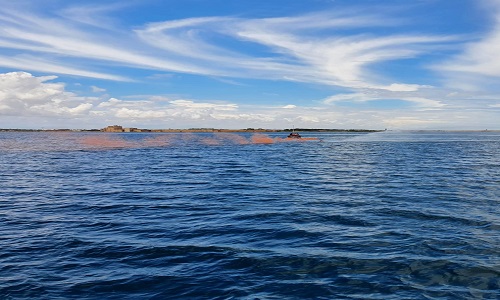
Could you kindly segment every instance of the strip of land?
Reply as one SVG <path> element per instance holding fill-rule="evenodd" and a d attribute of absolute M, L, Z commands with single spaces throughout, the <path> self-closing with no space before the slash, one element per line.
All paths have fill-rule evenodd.
<path fill-rule="evenodd" d="M 271 129 L 257 128 L 235 129 L 205 128 L 171 129 L 173 128 L 163 129 L 150 129 L 130 127 L 123 127 L 118 124 L 99 129 L 66 129 L 62 128 L 58 129 L 34 129 L 0 128 L 0 132 L 96 132 L 119 133 L 129 133 L 133 132 L 138 133 L 144 132 L 163 133 L 222 133 L 242 133 L 246 132 L 259 133 L 286 132 L 290 132 L 294 130 L 300 132 L 358 132 L 363 133 L 389 131 L 386 129 L 382 130 L 372 129 L 340 129 L 318 128 L 306 128 L 284 129 Z M 492 130 L 486 129 L 484 130 L 405 130 L 403 131 L 424 132 L 500 132 L 500 130 Z"/>
<path fill-rule="evenodd" d="M 294 130 L 302 132 L 379 132 L 385 130 L 355 129 L 335 129 L 313 128 L 278 129 L 249 128 L 243 129 L 230 129 L 208 128 L 170 129 L 149 129 L 114 126 L 110 126 L 100 129 L 20 129 L 12 128 L 4 129 L 0 128 L 0 132 L 96 132 L 119 133 L 128 133 L 132 132 L 139 133 L 143 132 L 166 133 L 225 133 L 242 133 L 247 132 L 260 133 L 283 132 L 290 132 Z"/>

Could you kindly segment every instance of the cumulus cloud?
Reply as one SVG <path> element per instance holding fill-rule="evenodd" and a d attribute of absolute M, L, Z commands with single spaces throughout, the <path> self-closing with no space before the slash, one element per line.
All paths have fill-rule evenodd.
<path fill-rule="evenodd" d="M 171 99 L 159 96 L 151 96 L 141 100 L 126 100 L 114 98 L 110 98 L 99 103 L 92 112 L 93 115 L 103 117 L 110 119 L 117 118 L 116 120 L 122 122 L 145 122 L 156 123 L 167 122 L 179 124 L 185 124 L 189 121 L 192 126 L 194 121 L 198 122 L 200 127 L 206 126 L 208 122 L 219 120 L 250 121 L 261 121 L 266 122 L 273 121 L 274 117 L 269 113 L 247 113 L 241 112 L 238 104 L 219 101 L 212 102 L 181 99 Z"/>
<path fill-rule="evenodd" d="M 79 99 L 75 94 L 65 91 L 65 84 L 50 82 L 58 77 L 54 76 L 46 76 L 36 77 L 29 73 L 25 72 L 9 72 L 11 73 L 0 74 L 0 114 L 14 116 L 19 115 L 23 115 L 72 116 L 85 114 L 93 107 L 93 103 L 81 103 L 86 99 Z"/>
<path fill-rule="evenodd" d="M 119 118 L 132 119 L 146 119 L 163 118 L 167 116 L 165 111 L 161 111 L 149 110 L 131 109 L 123 107 L 123 108 L 118 109 L 115 114 L 115 116 Z"/>
<path fill-rule="evenodd" d="M 124 103 L 123 101 L 115 98 L 111 98 L 106 101 L 99 103 L 97 107 L 99 108 L 103 108 L 116 106 L 121 104 Z"/>

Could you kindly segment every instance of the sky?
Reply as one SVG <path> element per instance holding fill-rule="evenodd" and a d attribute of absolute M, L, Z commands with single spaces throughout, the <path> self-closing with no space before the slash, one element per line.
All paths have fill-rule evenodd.
<path fill-rule="evenodd" d="M 151 128 L 264 128 L 273 129 L 292 128 L 378 129 L 399 130 L 422 129 L 461 130 L 500 129 L 500 0 L 211 0 L 141 0 L 119 1 L 97 0 L 0 0 L 0 128 L 51 129 L 94 129 L 116 124 L 126 127 Z"/>

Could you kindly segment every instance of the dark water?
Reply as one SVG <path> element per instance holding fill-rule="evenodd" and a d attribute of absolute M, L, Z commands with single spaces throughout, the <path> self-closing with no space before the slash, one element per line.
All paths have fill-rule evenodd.
<path fill-rule="evenodd" d="M 321 137 L 323 141 L 285 142 L 267 136 L 191 134 L 13 133 L 0 133 L 0 299 L 500 299 L 500 133 L 445 133 L 389 132 L 366 134 L 303 134 Z"/>

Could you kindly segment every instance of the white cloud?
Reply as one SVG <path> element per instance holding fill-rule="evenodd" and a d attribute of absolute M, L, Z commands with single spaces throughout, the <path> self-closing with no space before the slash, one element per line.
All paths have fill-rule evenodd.
<path fill-rule="evenodd" d="M 99 72 L 95 72 L 72 66 L 68 66 L 64 63 L 58 62 L 58 63 L 46 61 L 29 55 L 6 56 L 0 55 L 0 66 L 20 70 L 40 71 L 46 73 L 54 73 L 72 75 L 100 79 L 119 81 L 133 81 L 126 77 Z M 0 39 L 0 47 L 3 45 Z"/>
<path fill-rule="evenodd" d="M 114 98 L 110 98 L 109 100 L 102 102 L 97 106 L 100 108 L 104 108 L 116 106 L 124 103 L 124 101 Z"/>
<path fill-rule="evenodd" d="M 13 116 L 20 115 L 27 115 L 66 116 L 86 114 L 92 108 L 93 104 L 84 102 L 87 100 L 78 97 L 72 93 L 65 91 L 65 84 L 49 82 L 57 78 L 56 76 L 47 76 L 37 77 L 25 72 L 11 72 L 9 73 L 0 74 L 0 114 Z"/>
<path fill-rule="evenodd" d="M 436 64 L 433 69 L 442 72 L 447 80 L 447 84 L 456 88 L 466 90 L 481 90 L 487 87 L 496 86 L 498 91 L 498 79 L 500 76 L 500 61 L 497 56 L 500 52 L 500 1 L 488 1 L 481 1 L 489 4 L 488 9 L 493 15 L 493 23 L 489 32 L 485 33 L 477 33 L 474 40 L 464 45 L 461 53 L 444 62 Z"/>
<path fill-rule="evenodd" d="M 310 116 L 304 115 L 302 116 L 297 117 L 297 120 L 302 123 L 320 123 L 320 119 L 318 117 L 309 115 Z"/>
<path fill-rule="evenodd" d="M 225 77 L 241 77 L 273 79 L 316 83 L 354 88 L 375 88 L 404 91 L 418 88 L 416 84 L 397 83 L 371 70 L 371 66 L 377 63 L 414 57 L 431 51 L 434 46 L 449 42 L 451 37 L 409 34 L 404 35 L 375 33 L 372 29 L 378 27 L 390 28 L 398 22 L 388 14 L 378 14 L 362 9 L 339 10 L 334 12 L 306 14 L 301 16 L 256 19 L 227 17 L 191 18 L 147 24 L 137 29 L 124 28 L 116 29 L 102 15 L 123 5 L 114 4 L 97 6 L 73 6 L 60 11 L 61 18 L 48 17 L 30 12 L 29 8 L 23 11 L 6 8 L 0 12 L 0 47 L 13 49 L 21 54 L 0 58 L 0 65 L 32 70 L 91 77 L 112 80 L 132 80 L 126 77 L 85 69 L 90 64 L 96 66 L 106 63 L 128 67 Z M 259 56 L 244 49 L 233 45 L 255 44 L 264 49 Z M 231 44 L 220 44 L 208 37 L 230 39 Z M 29 52 L 41 55 L 28 56 Z"/>
<path fill-rule="evenodd" d="M 85 62 L 80 61 L 81 66 L 65 67 L 65 62 L 69 56 L 84 60 L 95 60 L 128 66 L 158 70 L 170 70 L 189 73 L 206 73 L 203 69 L 189 63 L 185 64 L 150 53 L 141 49 L 140 44 L 130 32 L 101 29 L 101 31 L 89 30 L 79 22 L 73 22 L 67 19 L 59 19 L 40 16 L 30 13 L 28 9 L 23 12 L 6 8 L 0 12 L 0 47 L 8 48 L 29 53 L 34 52 L 50 56 L 52 61 L 49 65 L 52 67 L 46 71 L 105 79 L 116 80 L 127 80 L 126 78 L 119 76 L 86 71 L 84 67 Z M 40 71 L 40 59 L 30 56 L 21 57 L 12 55 L 14 62 L 9 63 L 8 59 L 2 59 L 0 65 L 20 68 L 24 61 L 24 69 Z"/>
<path fill-rule="evenodd" d="M 234 120 L 238 121 L 267 122 L 271 122 L 275 120 L 275 119 L 276 118 L 271 115 L 267 114 L 260 114 L 256 113 L 246 114 L 235 113 L 231 114 L 218 113 L 217 113 L 210 114 L 211 117 L 218 120 Z M 246 126 L 241 126 L 244 127 Z"/>
<path fill-rule="evenodd" d="M 111 13 L 112 13 L 120 9 L 131 5 L 131 3 L 125 2 L 117 2 L 110 4 L 102 4 L 96 5 L 95 3 L 91 4 L 75 6 L 68 7 L 59 12 L 59 15 L 64 18 L 74 21 L 93 26 L 108 29 L 113 29 L 114 25 L 110 18 L 105 15 Z"/>
<path fill-rule="evenodd" d="M 57 101 L 53 101 L 44 104 L 31 106 L 28 110 L 33 114 L 37 115 L 50 116 L 55 116 L 72 117 L 87 114 L 94 105 L 90 103 L 81 104 L 75 107 L 69 107 L 61 106 Z"/>
<path fill-rule="evenodd" d="M 98 86 L 91 86 L 91 88 L 92 92 L 97 93 L 107 92 L 106 91 L 106 89 L 97 87 Z"/>
<path fill-rule="evenodd" d="M 351 36 L 337 36 L 333 35 L 327 38 L 312 38 L 307 35 L 294 34 L 292 28 L 287 32 L 273 31 L 272 27 L 258 32 L 252 28 L 245 32 L 238 32 L 239 36 L 257 43 L 265 45 L 292 58 L 297 64 L 286 66 L 278 66 L 275 71 L 279 71 L 281 77 L 291 80 L 308 82 L 316 82 L 325 84 L 356 88 L 382 87 L 375 75 L 370 73 L 369 66 L 379 62 L 414 57 L 424 51 L 423 45 L 446 41 L 448 38 L 425 36 L 413 36 L 403 37 L 399 36 L 375 37 L 355 35 Z M 410 85 L 413 89 L 415 85 L 393 84 L 387 88 L 405 87 L 407 89 Z"/>
<path fill-rule="evenodd" d="M 421 87 L 423 87 L 421 85 L 413 84 L 398 84 L 394 83 L 388 86 L 380 87 L 381 89 L 385 89 L 389 91 L 398 92 L 398 91 L 403 92 L 409 92 L 416 91 Z"/>
<path fill-rule="evenodd" d="M 233 103 L 211 102 L 202 102 L 198 101 L 181 99 L 173 100 L 165 97 L 157 96 L 150 96 L 145 100 L 124 100 L 111 98 L 98 104 L 92 114 L 97 114 L 101 116 L 116 117 L 123 119 L 157 121 L 170 121 L 177 120 L 181 122 L 188 120 L 205 120 L 216 119 L 220 120 L 229 119 L 241 119 L 239 118 L 249 119 L 248 116 L 238 113 L 238 105 Z"/>
<path fill-rule="evenodd" d="M 89 111 L 93 106 L 91 103 L 85 103 L 78 105 L 79 106 L 73 108 L 69 108 L 69 112 L 76 115 L 79 114 L 83 114 Z"/>
<path fill-rule="evenodd" d="M 404 97 L 406 98 L 401 98 L 401 100 L 412 102 L 416 104 L 418 106 L 422 108 L 428 108 L 430 109 L 435 108 L 439 108 L 444 106 L 447 104 L 443 104 L 441 101 L 420 97 Z"/>
<path fill-rule="evenodd" d="M 297 107 L 298 106 L 294 105 L 290 104 L 291 105 L 286 105 L 281 108 L 288 109 L 293 109 Z"/>
<path fill-rule="evenodd" d="M 188 110 L 204 110 L 208 109 L 217 110 L 235 110 L 239 107 L 235 104 L 226 104 L 206 103 L 202 103 L 196 102 L 189 100 L 173 100 L 169 102 L 174 106 L 177 107 L 181 107 Z"/>
<path fill-rule="evenodd" d="M 127 108 L 124 107 L 117 110 L 115 116 L 119 118 L 130 119 L 145 119 L 160 118 L 164 118 L 167 116 L 165 112 L 164 111 L 148 110 L 131 109 Z"/>
<path fill-rule="evenodd" d="M 440 120 L 433 120 L 423 119 L 415 117 L 394 117 L 392 118 L 383 120 L 384 124 L 389 127 L 392 128 L 399 128 L 403 129 L 414 128 L 424 128 L 430 126 L 434 126 L 439 125 L 445 123 L 444 121 Z"/>
<path fill-rule="evenodd" d="M 183 59 L 190 59 L 205 67 L 211 73 L 215 75 L 256 77 L 327 84 L 358 88 L 373 87 L 407 91 L 417 89 L 419 85 L 396 83 L 385 85 L 377 82 L 375 74 L 370 74 L 369 66 L 379 62 L 414 57 L 431 49 L 434 44 L 446 43 L 453 39 L 449 37 L 418 35 L 391 35 L 383 36 L 354 34 L 346 36 L 335 30 L 354 28 L 367 28 L 379 26 L 388 26 L 391 22 L 386 16 L 364 15 L 354 11 L 332 14 L 313 14 L 295 17 L 258 19 L 246 19 L 214 17 L 210 18 L 193 18 L 148 24 L 144 29 L 136 30 L 139 37 L 151 46 L 159 48 Z M 267 47 L 269 51 L 270 56 L 251 56 L 235 49 L 224 48 L 210 43 L 202 37 L 201 32 L 207 32 L 211 35 L 220 35 L 245 42 L 249 42 Z M 326 28 L 334 31 L 327 36 L 318 37 L 318 33 Z"/>
<path fill-rule="evenodd" d="M 493 31 L 478 42 L 469 44 L 463 54 L 458 56 L 452 61 L 442 66 L 445 71 L 471 73 L 479 75 L 500 77 L 500 62 L 498 59 L 498 53 L 500 53 L 500 21 Z"/>
<path fill-rule="evenodd" d="M 313 107 L 301 106 L 299 110 L 291 104 L 286 106 L 254 105 L 241 106 L 231 102 L 176 99 L 156 96 L 138 97 L 126 100 L 113 98 L 104 101 L 98 98 L 83 97 L 65 90 L 65 84 L 56 81 L 57 76 L 43 76 L 37 77 L 25 72 L 13 72 L 0 75 L 0 127 L 11 127 L 16 125 L 9 116 L 16 116 L 20 121 L 24 117 L 43 118 L 43 124 L 62 124 L 55 121 L 65 119 L 76 128 L 101 128 L 111 124 L 131 125 L 148 128 L 178 128 L 201 127 L 230 128 L 288 128 L 292 126 L 318 128 L 421 129 L 452 128 L 498 128 L 498 98 L 486 94 L 480 97 L 472 93 L 460 93 L 443 90 L 439 94 L 435 88 L 423 88 L 417 91 L 405 92 L 393 92 L 385 90 L 370 89 L 362 90 L 356 93 L 334 95 Z M 391 98 L 401 99 L 412 105 L 399 109 L 375 109 L 366 104 L 370 101 L 382 100 Z M 337 105 L 339 101 L 350 104 L 348 105 Z M 354 106 L 348 106 L 354 102 L 358 104 Z M 475 103 L 472 107 L 469 102 Z"/>
<path fill-rule="evenodd" d="M 422 92 L 416 89 L 408 89 L 405 91 L 402 89 L 387 90 L 383 89 L 363 89 L 355 93 L 339 94 L 328 97 L 322 101 L 325 104 L 333 104 L 337 102 L 362 102 L 386 100 L 397 100 L 406 102 L 413 105 L 413 109 L 438 109 L 447 105 L 441 101 L 429 98 L 429 96 L 434 95 L 428 91 L 433 89 L 427 86 L 426 91 Z"/>
<path fill-rule="evenodd" d="M 335 102 L 347 101 L 352 102 L 367 101 L 374 100 L 378 99 L 363 93 L 349 93 L 347 94 L 338 94 L 328 97 L 322 101 L 325 104 L 331 104 Z"/>

